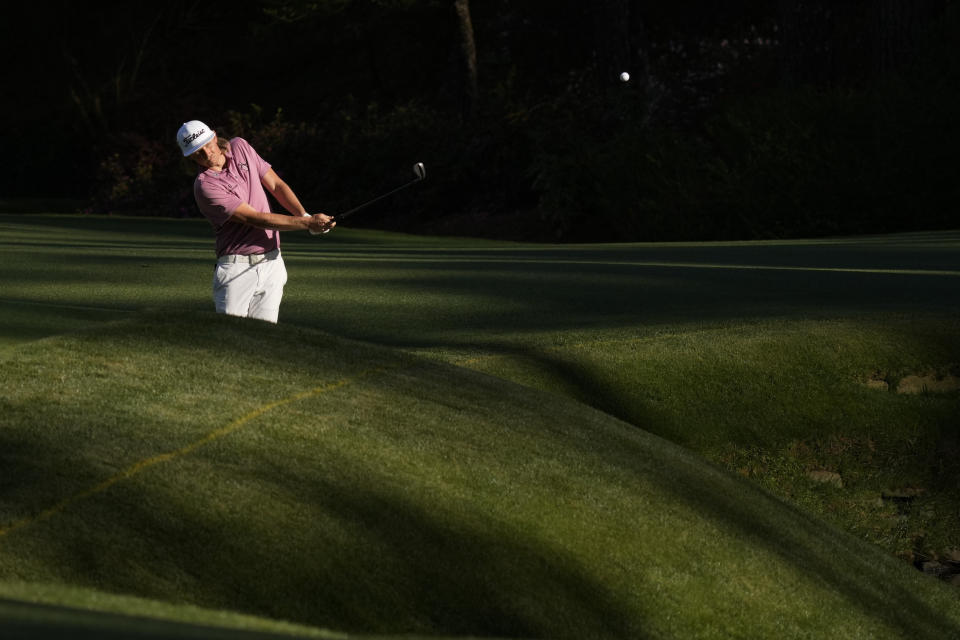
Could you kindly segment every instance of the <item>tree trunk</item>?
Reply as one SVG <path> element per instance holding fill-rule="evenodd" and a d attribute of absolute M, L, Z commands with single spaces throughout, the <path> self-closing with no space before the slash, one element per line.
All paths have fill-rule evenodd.
<path fill-rule="evenodd" d="M 464 81 L 463 115 L 466 120 L 471 120 L 477 115 L 479 99 L 477 57 L 474 35 L 469 5 L 469 0 L 454 0 L 454 5 L 458 20 L 460 45 L 463 63 Z"/>

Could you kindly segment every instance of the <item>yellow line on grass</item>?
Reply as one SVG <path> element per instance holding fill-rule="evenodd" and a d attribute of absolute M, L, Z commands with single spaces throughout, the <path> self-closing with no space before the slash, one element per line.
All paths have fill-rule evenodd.
<path fill-rule="evenodd" d="M 170 452 L 159 454 L 139 461 L 94 486 L 74 494 L 47 508 L 33 516 L 29 516 L 0 529 L 0 538 L 12 532 L 30 525 L 50 518 L 81 501 L 105 491 L 119 482 L 132 477 L 153 466 L 179 458 L 191 453 L 203 446 L 236 431 L 251 421 L 276 408 L 316 395 L 322 394 L 345 386 L 363 377 L 384 370 L 382 367 L 364 372 L 353 378 L 344 379 L 330 384 L 314 388 L 283 399 L 266 404 L 254 410 L 226 425 L 185 446 Z"/>

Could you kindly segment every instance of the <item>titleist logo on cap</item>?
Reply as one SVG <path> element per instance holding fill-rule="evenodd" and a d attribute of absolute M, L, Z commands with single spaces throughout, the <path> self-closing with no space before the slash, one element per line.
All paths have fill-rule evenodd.
<path fill-rule="evenodd" d="M 183 142 L 184 145 L 187 145 L 191 143 L 196 139 L 200 137 L 205 133 L 205 129 L 200 129 L 200 130 L 190 135 L 184 137 Z"/>

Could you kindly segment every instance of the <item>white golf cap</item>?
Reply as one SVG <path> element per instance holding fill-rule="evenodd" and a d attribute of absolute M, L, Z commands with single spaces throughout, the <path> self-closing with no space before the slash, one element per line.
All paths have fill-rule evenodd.
<path fill-rule="evenodd" d="M 204 123 L 198 120 L 192 120 L 183 124 L 178 131 L 177 136 L 177 140 L 184 157 L 189 156 L 213 139 L 214 135 L 214 131 Z"/>

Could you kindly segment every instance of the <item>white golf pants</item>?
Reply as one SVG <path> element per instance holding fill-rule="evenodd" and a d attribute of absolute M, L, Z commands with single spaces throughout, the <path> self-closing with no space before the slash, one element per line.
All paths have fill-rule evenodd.
<path fill-rule="evenodd" d="M 213 295 L 216 311 L 230 315 L 253 318 L 276 323 L 284 286 L 287 281 L 287 274 L 282 257 L 278 257 L 253 264 L 239 261 L 230 263 L 218 262 L 213 279 Z"/>

